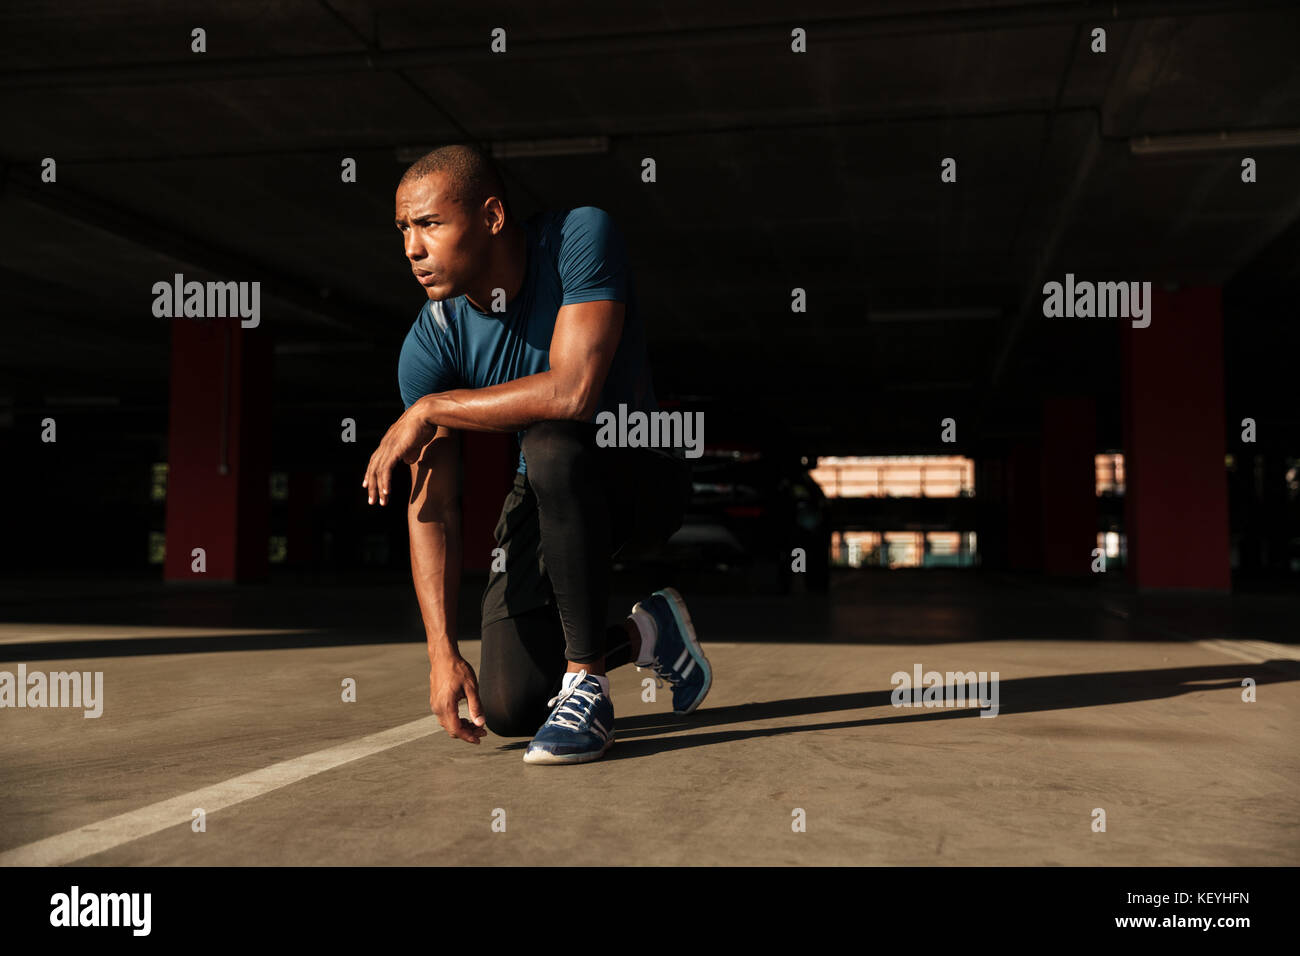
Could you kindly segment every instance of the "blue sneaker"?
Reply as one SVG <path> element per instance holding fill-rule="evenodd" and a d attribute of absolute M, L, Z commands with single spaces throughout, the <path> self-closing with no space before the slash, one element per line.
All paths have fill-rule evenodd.
<path fill-rule="evenodd" d="M 689 613 L 679 593 L 674 588 L 665 588 L 653 593 L 648 599 L 635 605 L 633 610 L 640 609 L 651 615 L 657 627 L 654 659 L 648 665 L 655 673 L 660 687 L 665 680 L 672 685 L 673 713 L 688 714 L 695 710 L 705 698 L 711 686 L 711 668 L 696 637 Z"/>
<path fill-rule="evenodd" d="M 614 742 L 614 713 L 611 698 L 603 692 L 599 682 L 584 669 L 580 671 L 573 683 L 547 702 L 552 711 L 523 754 L 524 762 L 534 764 L 562 764 L 588 762 L 599 759 Z"/>

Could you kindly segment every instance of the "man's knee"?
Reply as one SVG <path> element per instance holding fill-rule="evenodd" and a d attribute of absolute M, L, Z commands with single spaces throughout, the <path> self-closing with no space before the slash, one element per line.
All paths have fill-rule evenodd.
<path fill-rule="evenodd" d="M 547 420 L 533 423 L 524 434 L 522 444 L 529 482 L 534 485 L 546 486 L 570 480 L 576 466 L 590 451 L 594 444 L 594 426 L 590 423 L 566 420 Z"/>
<path fill-rule="evenodd" d="M 546 705 L 547 697 L 536 694 L 537 688 L 525 685 L 536 683 L 530 679 L 505 680 L 487 672 L 480 674 L 479 693 L 480 701 L 488 730 L 495 735 L 506 737 L 533 736 L 549 714 Z"/>
<path fill-rule="evenodd" d="M 530 737 L 534 735 L 546 718 L 548 711 L 542 702 L 521 699 L 517 696 L 513 699 L 505 699 L 483 695 L 482 700 L 483 713 L 488 730 L 495 735 L 505 737 Z"/>

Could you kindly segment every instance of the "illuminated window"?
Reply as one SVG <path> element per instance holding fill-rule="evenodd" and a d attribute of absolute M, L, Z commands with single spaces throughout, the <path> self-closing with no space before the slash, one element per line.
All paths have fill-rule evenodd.
<path fill-rule="evenodd" d="M 1106 532 L 1098 532 L 1096 536 L 1096 548 L 1100 550 L 1108 561 L 1114 559 L 1126 560 L 1126 535 L 1115 531 Z"/>
<path fill-rule="evenodd" d="M 164 462 L 152 463 L 150 499 L 156 502 L 165 501 L 168 470 L 168 464 Z"/>
<path fill-rule="evenodd" d="M 974 461 L 960 456 L 862 456 L 858 457 L 820 457 L 816 468 L 808 472 L 827 497 L 968 497 L 974 495 Z"/>
<path fill-rule="evenodd" d="M 1125 491 L 1124 457 L 1122 453 L 1105 453 L 1095 455 L 1095 492 L 1097 496 L 1111 495 L 1116 496 L 1124 495 Z"/>
<path fill-rule="evenodd" d="M 975 532 L 946 531 L 888 531 L 883 533 L 862 531 L 845 531 L 832 534 L 832 560 L 835 564 L 853 567 L 897 567 L 970 566 L 976 563 L 977 538 Z"/>

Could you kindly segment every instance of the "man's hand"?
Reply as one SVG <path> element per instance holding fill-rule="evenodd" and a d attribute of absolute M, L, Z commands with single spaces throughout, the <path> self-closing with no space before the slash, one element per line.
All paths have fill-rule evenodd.
<path fill-rule="evenodd" d="M 454 657 L 432 660 L 430 675 L 430 707 L 449 736 L 477 744 L 487 731 L 479 700 L 476 675 L 471 665 L 458 655 Z M 459 717 L 459 702 L 462 698 L 467 700 L 470 720 Z"/>
<path fill-rule="evenodd" d="M 363 484 L 368 490 L 368 504 L 374 504 L 377 495 L 381 506 L 386 504 L 392 469 L 398 459 L 410 465 L 417 460 L 422 450 L 435 436 L 437 429 L 424 415 L 424 405 L 421 400 L 414 403 L 388 430 L 370 459 Z"/>

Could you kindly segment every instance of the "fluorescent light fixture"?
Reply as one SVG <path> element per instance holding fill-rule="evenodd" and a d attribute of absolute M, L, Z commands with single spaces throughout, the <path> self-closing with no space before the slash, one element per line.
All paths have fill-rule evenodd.
<path fill-rule="evenodd" d="M 931 381 L 927 382 L 912 382 L 887 384 L 883 386 L 883 390 L 896 392 L 909 391 L 957 391 L 964 390 L 974 387 L 974 383 L 967 381 Z"/>
<path fill-rule="evenodd" d="M 116 396 L 110 396 L 46 395 L 44 398 L 45 404 L 51 407 L 116 407 L 120 405 L 120 398 Z"/>
<path fill-rule="evenodd" d="M 519 140 L 494 142 L 491 147 L 493 156 L 500 159 L 506 158 L 593 155 L 609 153 L 609 136 L 591 136 L 584 137 L 559 138 L 535 140 Z"/>
<path fill-rule="evenodd" d="M 943 321 L 958 320 L 987 320 L 999 318 L 1002 314 L 1002 309 L 994 307 L 962 307 L 954 308 L 904 309 L 900 310 L 869 310 L 867 319 L 871 322 Z"/>
<path fill-rule="evenodd" d="M 609 153 L 609 136 L 590 136 L 586 137 L 556 138 L 532 140 L 508 140 L 492 142 L 490 148 L 491 155 L 496 159 L 509 158 L 589 155 Z M 397 162 L 407 164 L 413 163 L 438 146 L 434 145 L 396 147 L 395 158 Z"/>
<path fill-rule="evenodd" d="M 1300 129 L 1273 129 L 1269 130 L 1244 130 L 1232 131 L 1222 130 L 1216 133 L 1202 133 L 1196 134 L 1143 136 L 1133 137 L 1129 140 L 1131 153 L 1140 156 L 1151 156 L 1261 148 L 1295 146 L 1300 145 Z"/>

